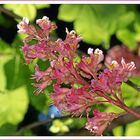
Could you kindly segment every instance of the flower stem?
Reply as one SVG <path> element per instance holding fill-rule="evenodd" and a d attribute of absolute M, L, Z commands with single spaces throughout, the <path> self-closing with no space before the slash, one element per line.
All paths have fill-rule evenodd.
<path fill-rule="evenodd" d="M 122 107 L 121 108 L 125 110 L 127 112 L 131 114 L 140 119 L 140 114 L 133 110 L 127 106 L 126 105 L 122 105 Z"/>

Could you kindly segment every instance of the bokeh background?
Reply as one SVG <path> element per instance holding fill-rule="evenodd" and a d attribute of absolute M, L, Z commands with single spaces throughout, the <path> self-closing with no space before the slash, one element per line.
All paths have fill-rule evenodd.
<path fill-rule="evenodd" d="M 53 104 L 47 93 L 36 96 L 33 93 L 35 90 L 31 84 L 35 81 L 29 79 L 34 72 L 34 63 L 27 66 L 25 63 L 21 49 L 22 45 L 22 40 L 25 36 L 17 33 L 17 24 L 21 21 L 20 18 L 27 16 L 34 25 L 35 20 L 44 16 L 48 16 L 51 20 L 57 24 L 58 29 L 51 34 L 54 39 L 59 38 L 65 39 L 66 34 L 65 31 L 66 26 L 70 30 L 74 30 L 83 37 L 83 39 L 80 44 L 79 51 L 86 54 L 89 47 L 95 48 L 99 48 L 103 50 L 105 55 L 107 55 L 109 50 L 113 49 L 116 45 L 120 46 L 120 51 L 114 54 L 116 58 L 121 56 L 119 54 L 124 45 L 130 53 L 123 54 L 131 60 L 130 54 L 133 55 L 133 59 L 137 60 L 137 67 L 140 67 L 140 46 L 139 48 L 140 40 L 140 5 L 70 5 L 42 4 L 1 4 L 0 7 L 0 135 L 8 136 L 12 135 L 33 136 L 81 136 L 92 135 L 84 129 L 85 122 L 86 122 L 85 118 L 70 118 L 69 116 L 63 119 L 62 115 Z M 140 120 L 136 120 L 128 124 L 119 126 L 104 134 L 107 136 L 140 136 Z M 129 85 L 124 83 L 122 87 L 124 97 L 127 105 L 131 107 L 136 107 L 140 106 L 140 93 Z M 96 107 L 103 111 L 107 111 L 122 112 L 119 108 L 108 105 L 102 105 Z M 140 69 L 138 69 L 138 73 L 133 76 L 130 80 L 135 84 L 140 85 Z M 47 123 L 42 124 L 42 121 L 49 120 L 52 114 L 56 117 L 61 117 Z M 47 62 L 38 61 L 39 65 L 44 69 L 46 68 Z M 48 92 L 54 91 L 51 86 L 45 90 Z M 38 127 L 34 125 L 41 123 Z"/>

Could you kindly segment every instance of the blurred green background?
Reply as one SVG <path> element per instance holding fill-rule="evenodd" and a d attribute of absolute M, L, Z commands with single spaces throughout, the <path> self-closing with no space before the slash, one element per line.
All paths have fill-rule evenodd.
<path fill-rule="evenodd" d="M 89 47 L 95 48 L 99 47 L 106 54 L 109 49 L 115 45 L 125 44 L 130 50 L 135 49 L 140 41 L 140 5 L 69 5 L 31 4 L 4 4 L 0 6 L 0 106 L 0 135 L 16 135 L 18 130 L 25 126 L 37 121 L 49 119 L 45 116 L 49 114 L 48 110 L 55 111 L 55 107 L 50 109 L 51 101 L 47 94 L 41 94 L 36 97 L 33 93 L 34 89 L 31 84 L 35 81 L 29 79 L 34 72 L 34 63 L 28 66 L 25 63 L 21 50 L 23 35 L 17 33 L 17 25 L 20 20 L 16 17 L 28 17 L 33 24 L 35 20 L 44 16 L 48 16 L 51 20 L 57 24 L 58 28 L 52 35 L 55 38 L 65 38 L 65 30 L 66 26 L 70 30 L 74 30 L 84 38 L 80 44 L 79 52 L 80 51 L 85 53 Z M 92 135 L 83 129 L 86 121 L 85 118 L 68 118 L 56 119 L 48 125 L 41 125 L 30 130 L 26 130 L 19 135 L 28 136 L 39 136 L 44 135 L 48 136 L 63 135 Z M 140 121 L 136 121 L 126 125 L 117 127 L 110 132 L 106 132 L 105 135 L 110 136 L 140 136 Z M 124 83 L 122 87 L 124 97 L 128 106 L 135 107 L 140 105 L 140 93 L 128 85 Z M 96 106 L 103 111 L 111 111 L 118 112 L 123 111 L 118 108 L 108 105 Z M 133 77 L 132 80 L 138 85 L 140 85 L 140 77 Z M 39 61 L 39 63 L 43 70 L 48 62 L 43 62 Z M 52 87 L 49 87 L 46 92 L 52 91 Z"/>

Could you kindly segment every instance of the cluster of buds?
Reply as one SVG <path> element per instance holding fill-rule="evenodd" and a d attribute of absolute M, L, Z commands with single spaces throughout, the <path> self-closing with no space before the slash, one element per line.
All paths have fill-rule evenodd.
<path fill-rule="evenodd" d="M 52 84 L 54 88 L 53 93 L 49 93 L 53 101 L 57 108 L 63 112 L 69 113 L 73 116 L 81 116 L 86 112 L 87 119 L 86 128 L 97 135 L 101 135 L 111 121 L 119 115 L 111 112 L 105 113 L 107 112 L 94 111 L 93 118 L 89 118 L 89 114 L 92 110 L 92 106 L 96 104 L 100 104 L 109 103 L 117 106 L 129 112 L 129 110 L 124 103 L 121 90 L 121 86 L 122 82 L 127 80 L 131 73 L 135 68 L 134 62 L 126 63 L 122 57 L 121 65 L 114 61 L 113 61 L 107 66 L 109 67 L 102 70 L 102 61 L 104 58 L 103 52 L 99 49 L 94 50 L 91 48 L 88 49 L 88 54 L 81 56 L 75 51 L 78 49 L 81 38 L 73 31 L 69 32 L 66 28 L 66 36 L 65 40 L 60 39 L 54 40 L 51 39 L 50 34 L 55 28 L 56 30 L 56 25 L 51 22 L 48 17 L 44 17 L 36 21 L 37 26 L 30 25 L 28 18 L 23 18 L 22 22 L 18 24 L 19 33 L 28 34 L 24 41 L 24 44 L 22 48 L 25 59 L 27 64 L 30 64 L 34 59 L 49 60 L 50 64 L 49 68 L 44 71 L 40 70 L 37 64 L 35 68 L 35 74 L 31 77 L 37 81 L 33 84 L 36 88 L 35 93 L 37 95 L 44 91 L 46 87 Z M 35 43 L 31 45 L 30 41 L 35 39 Z"/>

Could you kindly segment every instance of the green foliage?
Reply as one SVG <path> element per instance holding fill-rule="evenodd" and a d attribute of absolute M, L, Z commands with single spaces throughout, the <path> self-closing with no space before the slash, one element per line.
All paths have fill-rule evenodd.
<path fill-rule="evenodd" d="M 135 48 L 137 45 L 136 37 L 135 33 L 130 31 L 131 30 L 125 29 L 123 30 L 121 30 L 117 31 L 117 35 L 118 39 L 119 39 L 126 45 L 131 48 Z"/>
<path fill-rule="evenodd" d="M 7 136 L 14 135 L 16 131 L 17 127 L 15 125 L 9 124 L 8 123 L 6 124 L 1 127 L 0 128 L 0 136 Z"/>
<path fill-rule="evenodd" d="M 32 22 L 34 20 L 37 14 L 37 10 L 40 9 L 47 8 L 50 6 L 47 4 L 5 4 L 4 6 L 5 8 L 10 10 L 14 12 L 16 14 L 22 17 L 26 17 L 30 19 Z"/>
<path fill-rule="evenodd" d="M 29 91 L 31 92 L 29 92 L 31 103 L 37 110 L 44 113 L 45 114 L 47 114 L 49 105 L 50 105 L 50 97 L 46 94 L 42 94 L 44 93 L 37 95 L 39 96 L 36 96 L 33 94 L 34 90 L 31 90 L 31 87 Z"/>
<path fill-rule="evenodd" d="M 30 84 L 36 81 L 29 79 L 34 72 L 34 68 L 36 64 L 39 64 L 42 70 L 46 69 L 50 64 L 46 61 L 40 61 L 36 60 L 28 66 L 26 65 L 21 51 L 22 41 L 24 35 L 17 35 L 16 30 L 16 26 L 11 19 L 9 20 L 5 14 L 0 14 L 0 25 L 2 29 L 0 34 L 5 34 L 4 29 L 8 29 L 9 33 L 8 39 L 9 37 L 11 40 L 12 32 L 15 28 L 15 37 L 11 43 L 7 43 L 3 40 L 6 38 L 0 38 L 0 102 L 1 106 L 0 113 L 0 135 L 14 135 L 20 122 L 22 122 L 28 109 L 29 105 L 33 106 L 37 113 L 43 112 L 43 113 L 47 114 L 49 105 L 53 103 L 48 94 L 53 92 L 53 85 L 49 86 L 45 91 L 45 93 L 37 96 L 33 95 L 35 88 Z M 115 35 L 117 39 L 127 46 L 131 49 L 135 48 L 140 40 L 140 17 L 135 5 L 78 5 L 60 5 L 58 15 L 58 19 L 68 22 L 72 22 L 77 33 L 82 37 L 85 42 L 92 44 L 99 45 L 103 45 L 107 49 L 109 48 L 112 35 Z M 4 4 L 3 7 L 9 10 L 22 17 L 28 17 L 31 21 L 35 20 L 36 16 L 42 17 L 38 13 L 42 9 L 51 7 L 47 4 Z M 82 128 L 85 126 L 86 118 L 73 118 L 61 121 L 59 120 L 55 120 L 49 130 L 57 135 L 62 135 L 68 131 Z M 140 105 L 139 99 L 140 97 L 140 93 L 125 83 L 124 82 L 122 86 L 123 96 L 128 106 L 133 107 Z M 139 136 L 139 128 L 140 122 L 136 120 L 136 122 L 126 125 L 126 129 L 125 136 Z M 122 110 L 116 107 L 112 106 L 108 106 L 98 105 L 99 109 L 102 111 L 109 111 L 122 112 Z M 113 132 L 116 137 L 122 135 L 123 128 L 121 126 L 114 129 Z M 134 83 L 140 86 L 140 77 L 134 77 L 129 79 Z M 25 131 L 24 136 L 37 135 L 30 130 L 29 131 Z M 81 59 L 77 56 L 73 61 L 75 65 Z M 47 17 L 47 13 L 40 13 Z M 80 85 L 75 85 L 75 88 L 79 88 Z M 78 54 L 81 54 L 80 50 Z M 54 37 L 54 34 L 51 36 Z"/>
<path fill-rule="evenodd" d="M 61 5 L 59 9 L 59 11 L 58 18 L 67 22 L 73 22 L 74 26 L 75 29 L 78 34 L 82 36 L 84 41 L 92 44 L 99 45 L 103 45 L 106 49 L 109 48 L 110 44 L 110 40 L 112 36 L 112 35 L 116 34 L 116 36 L 120 41 L 126 45 L 131 48 L 135 48 L 136 46 L 137 41 L 140 41 L 140 36 L 138 32 L 139 32 L 140 25 L 136 15 L 137 13 L 134 7 L 133 6 L 119 5 Z M 136 31 L 133 30 L 137 29 L 136 30 Z"/>
<path fill-rule="evenodd" d="M 122 86 L 122 91 L 124 99 L 126 104 L 131 107 L 138 106 L 140 105 L 139 99 L 140 97 L 140 92 L 139 92 L 132 87 L 128 85 L 125 83 L 123 83 Z"/>
<path fill-rule="evenodd" d="M 27 92 L 26 87 L 23 86 L 23 87 L 18 88 L 14 90 L 8 91 L 8 90 L 6 91 L 2 94 L 0 94 L 0 103 L 2 106 L 2 108 L 0 110 L 0 126 L 1 126 L 7 123 L 11 123 L 11 124 L 15 125 L 22 121 L 27 110 L 28 106 L 28 96 Z"/>
<path fill-rule="evenodd" d="M 39 96 L 35 96 L 33 93 L 35 89 L 33 88 L 31 84 L 33 81 L 29 80 L 30 78 L 31 73 L 25 63 L 23 59 L 19 50 L 21 45 L 21 40 L 17 36 L 11 44 L 11 46 L 1 39 L 0 42 L 0 93 L 0 103 L 2 107 L 0 111 L 0 135 L 11 135 L 15 133 L 16 127 L 17 124 L 23 120 L 26 112 L 27 112 L 29 101 L 38 111 L 42 112 L 47 113 L 48 109 L 49 106 L 52 102 L 47 94 L 40 94 Z M 50 87 L 45 91 L 47 92 L 52 91 L 52 87 Z M 42 68 L 46 67 L 43 63 Z M 11 132 L 5 132 L 11 129 Z"/>
<path fill-rule="evenodd" d="M 139 136 L 140 135 L 139 131 L 140 121 L 140 120 L 136 121 L 127 125 L 126 131 L 125 135 L 128 136 Z"/>

